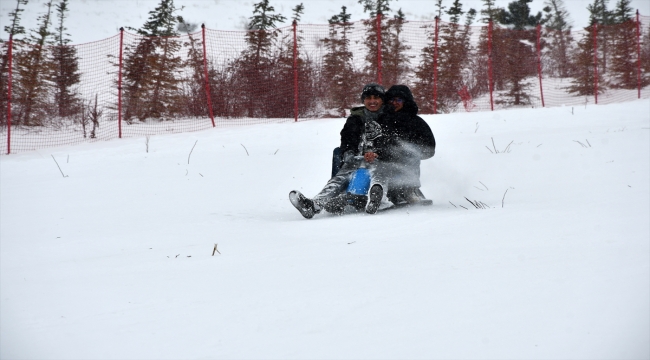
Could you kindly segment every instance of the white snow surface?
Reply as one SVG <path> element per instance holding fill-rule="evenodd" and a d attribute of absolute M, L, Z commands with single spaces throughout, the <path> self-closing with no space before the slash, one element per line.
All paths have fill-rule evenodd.
<path fill-rule="evenodd" d="M 328 181 L 332 148 L 338 144 L 343 119 L 211 129 L 201 132 L 151 137 L 148 151 L 143 137 L 56 148 L 0 157 L 0 359 L 129 359 L 360 358 L 495 359 L 646 359 L 650 357 L 650 99 L 628 103 L 425 116 L 437 139 L 437 155 L 422 163 L 422 190 L 435 204 L 429 207 L 398 209 L 375 214 L 319 215 L 307 221 L 290 204 L 287 193 L 294 188 L 312 197 Z M 465 198 L 487 204 L 487 209 L 475 209 Z"/>

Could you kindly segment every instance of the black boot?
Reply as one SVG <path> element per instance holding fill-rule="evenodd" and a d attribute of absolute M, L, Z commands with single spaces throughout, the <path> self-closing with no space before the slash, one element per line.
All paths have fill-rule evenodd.
<path fill-rule="evenodd" d="M 381 205 L 381 201 L 383 196 L 383 189 L 381 185 L 375 184 L 370 188 L 368 199 L 369 197 L 368 203 L 366 207 L 366 212 L 369 214 L 375 214 Z"/>
<path fill-rule="evenodd" d="M 290 201 L 295 208 L 300 212 L 302 216 L 308 219 L 312 218 L 316 214 L 320 212 L 320 208 L 310 199 L 306 197 L 298 191 L 290 191 L 289 197 Z"/>

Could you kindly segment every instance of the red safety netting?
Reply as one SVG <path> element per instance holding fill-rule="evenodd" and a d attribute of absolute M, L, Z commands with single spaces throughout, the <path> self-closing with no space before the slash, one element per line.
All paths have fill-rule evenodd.
<path fill-rule="evenodd" d="M 179 37 L 145 37 L 122 31 L 116 36 L 88 44 L 42 47 L 10 39 L 3 43 L 0 76 L 0 116 L 2 153 L 13 153 L 41 148 L 108 139 L 194 131 L 217 127 L 345 116 L 351 107 L 359 104 L 359 90 L 370 81 L 385 85 L 406 84 L 411 88 L 423 115 L 512 108 L 615 103 L 650 97 L 650 17 L 638 16 L 628 23 L 605 26 L 594 25 L 577 31 L 562 32 L 543 27 L 515 30 L 496 25 L 467 26 L 438 21 L 416 22 L 378 17 L 351 23 L 316 25 L 295 24 L 272 31 L 222 31 L 206 29 Z"/>

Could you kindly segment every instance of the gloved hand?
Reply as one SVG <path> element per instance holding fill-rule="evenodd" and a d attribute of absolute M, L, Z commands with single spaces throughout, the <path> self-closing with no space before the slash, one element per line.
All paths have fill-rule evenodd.
<path fill-rule="evenodd" d="M 364 154 L 364 158 L 367 162 L 371 163 L 376 159 L 378 158 L 378 154 L 374 152 L 367 152 Z"/>

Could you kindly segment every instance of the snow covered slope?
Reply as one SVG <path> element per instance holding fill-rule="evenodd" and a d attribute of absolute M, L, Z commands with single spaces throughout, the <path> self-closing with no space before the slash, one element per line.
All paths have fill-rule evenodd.
<path fill-rule="evenodd" d="M 342 119 L 209 130 L 204 132 L 152 137 L 147 148 L 145 138 L 125 139 L 0 157 L 0 358 L 80 359 L 251 358 L 534 358 L 642 359 L 650 355 L 650 100 L 621 104 L 427 116 L 438 143 L 437 155 L 422 164 L 422 191 L 435 202 L 431 208 L 403 209 L 378 214 L 320 215 L 306 221 L 290 204 L 286 195 L 294 188 L 313 196 L 328 179 L 331 149 L 337 144 Z M 487 204 L 487 209 L 475 209 L 465 198 Z"/>

